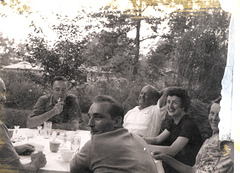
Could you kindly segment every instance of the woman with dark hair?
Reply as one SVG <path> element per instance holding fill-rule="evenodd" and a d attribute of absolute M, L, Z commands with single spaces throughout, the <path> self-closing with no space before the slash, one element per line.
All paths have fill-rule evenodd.
<path fill-rule="evenodd" d="M 174 87 L 167 92 L 167 101 L 166 106 L 168 114 L 162 124 L 162 132 L 159 136 L 151 138 L 145 138 L 146 142 L 154 145 L 150 145 L 150 149 L 153 151 L 157 151 L 172 156 L 176 159 L 190 166 L 193 166 L 195 158 L 202 144 L 202 139 L 199 130 L 190 117 L 186 113 L 191 102 L 186 90 L 178 87 Z M 164 165 L 164 169 L 166 173 L 173 173 L 177 171 L 166 165 Z"/>
<path fill-rule="evenodd" d="M 206 140 L 199 151 L 195 160 L 196 161 L 195 165 L 191 167 L 191 166 L 186 165 L 167 155 L 162 152 L 155 152 L 153 157 L 158 160 L 162 160 L 166 163 L 170 165 L 181 173 L 232 173 L 234 172 L 233 168 L 234 166 L 233 162 L 234 146 L 232 141 L 220 141 L 219 138 L 219 131 L 218 124 L 220 121 L 219 115 L 220 109 L 220 102 L 221 98 L 219 98 L 213 102 L 209 107 L 209 115 L 208 117 L 213 133 L 212 137 Z"/>

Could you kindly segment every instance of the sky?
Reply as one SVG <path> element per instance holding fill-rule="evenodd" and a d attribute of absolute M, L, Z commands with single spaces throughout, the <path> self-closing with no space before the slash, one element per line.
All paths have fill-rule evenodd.
<path fill-rule="evenodd" d="M 20 0 L 27 4 L 32 9 L 33 13 L 27 16 L 17 14 L 11 10 L 7 10 L 7 9 L 0 6 L 0 10 L 5 12 L 7 15 L 7 17 L 0 17 L 0 22 L 5 24 L 0 26 L 0 32 L 2 32 L 4 37 L 7 37 L 11 39 L 14 39 L 16 43 L 23 43 L 31 31 L 29 27 L 32 21 L 42 28 L 43 32 L 46 33 L 48 39 L 52 41 L 57 40 L 56 34 L 50 29 L 53 24 L 59 24 L 59 21 L 53 13 L 60 13 L 61 15 L 65 15 L 71 18 L 75 17 L 77 14 L 79 9 L 83 9 L 89 12 L 94 12 L 99 11 L 100 8 L 110 4 L 117 6 L 118 9 L 123 10 L 129 7 L 129 0 L 121 0 L 121 4 L 119 1 L 112 3 L 112 0 L 87 0 L 89 1 L 81 0 Z M 157 44 L 157 39 L 153 40 L 147 40 L 142 44 L 141 53 L 146 54 L 151 46 Z M 141 31 L 141 35 L 143 38 L 148 36 L 149 30 L 151 34 L 150 28 L 147 24 L 142 21 Z M 145 11 L 144 15 L 148 15 L 159 16 L 163 14 L 157 12 L 150 7 L 148 7 Z M 135 30 L 129 33 L 129 37 L 135 37 Z M 87 24 L 88 19 L 81 20 L 81 25 Z M 167 27 L 167 22 L 165 22 L 161 28 Z M 166 28 L 162 33 L 168 31 Z M 43 16 L 46 19 L 42 19 Z"/>
<path fill-rule="evenodd" d="M 0 22 L 5 24 L 0 26 L 0 31 L 6 36 L 10 38 L 14 38 L 18 42 L 23 41 L 27 36 L 30 31 L 29 26 L 32 19 L 39 25 L 47 32 L 49 32 L 50 39 L 54 39 L 54 36 L 49 29 L 51 25 L 59 21 L 55 19 L 57 18 L 52 13 L 52 12 L 64 14 L 70 17 L 70 18 L 76 16 L 79 9 L 83 8 L 87 11 L 98 11 L 102 7 L 110 4 L 117 5 L 117 8 L 121 10 L 125 9 L 131 5 L 128 0 L 121 0 L 121 4 L 119 0 L 114 3 L 111 3 L 115 1 L 113 0 L 72 0 L 19 0 L 30 6 L 30 7 L 33 12 L 34 13 L 26 17 L 15 13 L 10 10 L 3 9 L 2 10 L 0 6 L 0 10 L 5 12 L 9 16 L 5 18 L 0 18 Z M 239 0 L 220 0 L 224 7 L 227 11 L 236 11 L 236 7 L 235 3 Z M 157 16 L 161 15 L 160 13 L 148 7 L 145 11 L 145 15 L 150 15 Z M 41 16 L 47 17 L 49 20 L 41 20 Z M 163 10 L 167 11 L 167 7 L 162 6 Z M 150 28 L 144 28 L 145 30 Z M 4 0 L 7 1 L 9 0 Z"/>
<path fill-rule="evenodd" d="M 89 12 L 94 12 L 98 11 L 102 7 L 110 4 L 116 6 L 118 10 L 123 10 L 127 8 L 131 8 L 131 3 L 127 0 L 116 1 L 112 0 L 63 0 L 19 0 L 22 2 L 27 4 L 32 9 L 33 13 L 27 16 L 21 15 L 0 6 L 0 10 L 7 14 L 7 17 L 0 17 L 0 22 L 5 25 L 0 25 L 0 32 L 2 32 L 4 37 L 7 37 L 11 39 L 14 39 L 16 43 L 23 43 L 26 39 L 31 30 L 29 26 L 33 20 L 37 26 L 41 26 L 42 30 L 46 34 L 48 39 L 52 41 L 56 40 L 57 38 L 56 34 L 51 30 L 51 26 L 55 24 L 59 24 L 59 21 L 53 13 L 59 13 L 67 16 L 71 19 L 77 15 L 79 9 L 83 9 Z M 147 54 L 150 48 L 157 44 L 158 39 L 147 40 L 141 43 L 141 54 Z M 142 21 L 141 31 L 140 35 L 144 38 L 151 34 L 151 29 L 147 24 Z M 158 12 L 149 7 L 145 10 L 144 15 L 149 16 L 160 16 L 165 14 Z M 167 21 L 158 28 L 167 28 L 163 30 L 159 29 L 158 33 L 164 33 L 168 32 Z M 235 3 L 224 3 L 227 0 L 219 0 L 223 1 L 224 6 L 229 12 L 229 9 L 234 8 L 234 5 L 228 6 Z M 173 10 L 164 6 L 159 7 L 166 12 L 170 12 Z M 135 32 L 134 30 L 127 35 L 134 38 L 136 30 Z M 81 20 L 81 25 L 87 24 L 87 19 Z M 238 0 L 230 0 L 233 2 Z M 41 19 L 44 17 L 46 19 Z M 7 2 L 8 0 L 4 0 Z"/>
<path fill-rule="evenodd" d="M 96 2 L 96 0 L 85 1 L 81 0 L 31 0 L 33 1 L 27 0 L 20 0 L 26 3 L 32 9 L 33 13 L 27 16 L 17 14 L 10 10 L 3 9 L 5 13 L 8 17 L 0 18 L 0 22 L 5 24 L 0 26 L 0 31 L 3 32 L 4 36 L 8 36 L 10 38 L 14 38 L 17 42 L 22 41 L 25 39 L 30 31 L 29 26 L 32 20 L 38 25 L 42 27 L 46 32 L 50 32 L 49 35 L 51 37 L 52 32 L 47 31 L 51 25 L 57 23 L 56 16 L 51 12 L 63 14 L 69 16 L 70 18 L 77 15 L 77 10 L 84 7 L 90 11 L 98 10 L 102 5 L 106 4 L 108 0 L 103 0 Z M 47 20 L 44 20 L 40 17 L 47 17 Z"/>

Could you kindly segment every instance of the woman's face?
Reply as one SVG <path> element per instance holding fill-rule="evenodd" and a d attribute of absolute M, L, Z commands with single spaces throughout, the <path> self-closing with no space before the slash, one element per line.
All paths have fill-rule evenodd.
<path fill-rule="evenodd" d="M 211 106 L 208 118 L 212 129 L 214 133 L 215 133 L 219 132 L 218 125 L 220 121 L 219 115 L 220 109 L 220 104 L 216 103 L 213 103 L 215 104 L 211 104 L 213 105 Z"/>
<path fill-rule="evenodd" d="M 181 98 L 180 98 L 176 96 L 168 96 L 167 99 L 167 109 L 169 116 L 177 116 L 182 114 L 183 112 L 183 110 L 181 102 Z"/>

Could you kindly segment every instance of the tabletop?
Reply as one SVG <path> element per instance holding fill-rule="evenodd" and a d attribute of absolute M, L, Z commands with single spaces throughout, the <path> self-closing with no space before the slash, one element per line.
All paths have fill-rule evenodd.
<path fill-rule="evenodd" d="M 17 133 L 11 138 L 15 141 L 14 146 L 19 145 L 27 143 L 34 145 L 36 150 L 41 150 L 39 146 L 44 146 L 43 150 L 42 150 L 45 155 L 46 155 L 47 164 L 42 168 L 40 168 L 39 172 L 42 173 L 69 173 L 70 171 L 70 166 L 69 168 L 70 162 L 68 161 L 63 161 L 60 155 L 59 151 L 55 153 L 54 153 L 50 151 L 50 147 L 49 145 L 50 141 L 55 140 L 60 142 L 65 145 L 60 146 L 71 149 L 71 139 L 76 138 L 80 138 L 81 140 L 80 144 L 79 149 L 91 138 L 90 132 L 85 130 L 69 131 L 53 129 L 53 135 L 49 135 L 47 136 L 42 133 L 39 134 L 38 130 L 36 129 L 20 128 Z M 20 161 L 24 164 L 29 163 L 31 160 L 30 156 L 20 156 Z"/>

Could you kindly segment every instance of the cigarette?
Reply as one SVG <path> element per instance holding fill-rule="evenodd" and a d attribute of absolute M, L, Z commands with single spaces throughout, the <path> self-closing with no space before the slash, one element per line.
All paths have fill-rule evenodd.
<path fill-rule="evenodd" d="M 61 98 L 59 98 L 58 101 L 59 103 L 61 100 Z"/>

